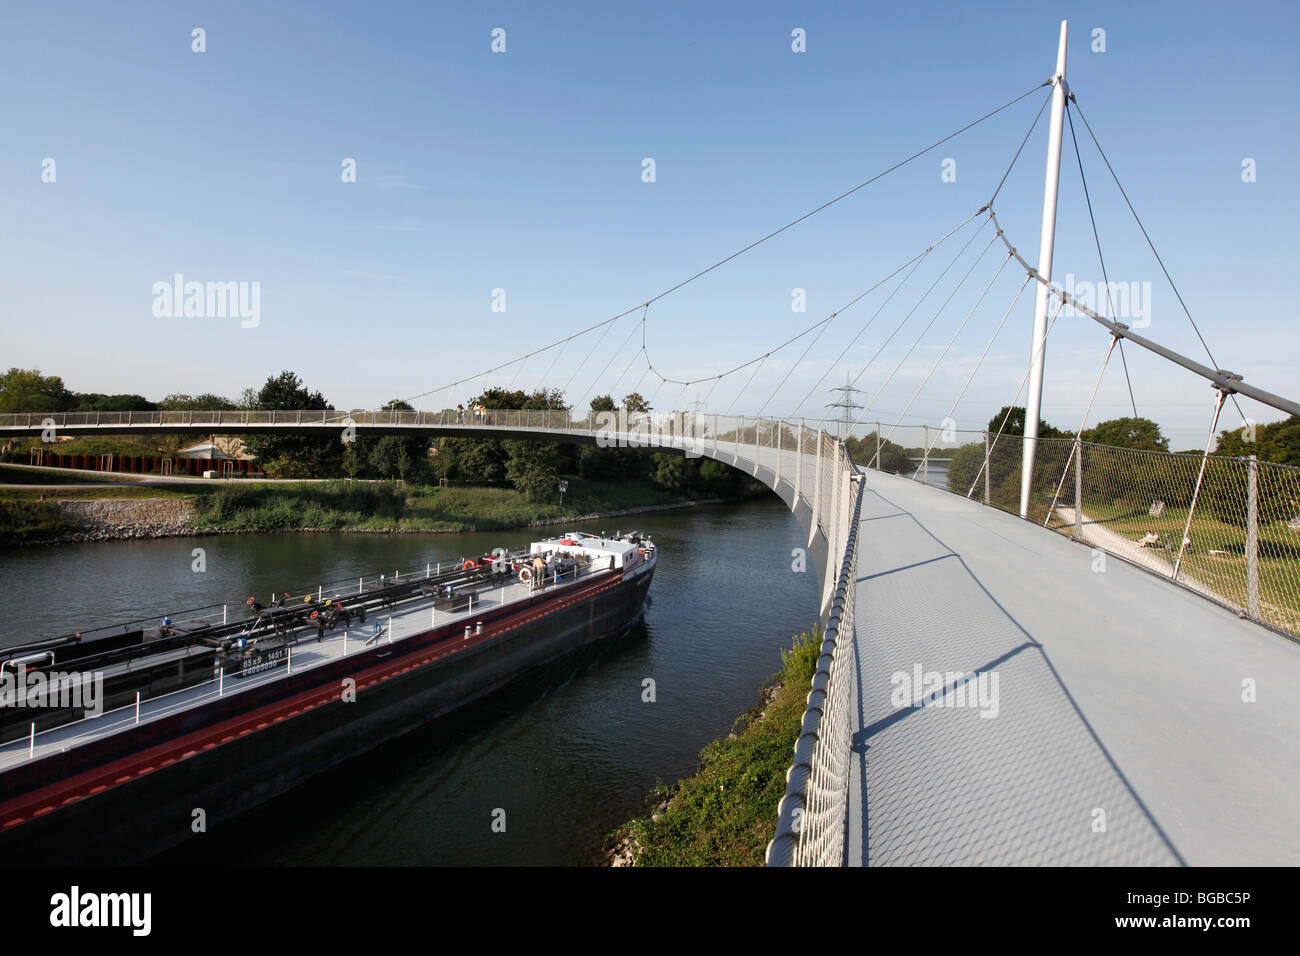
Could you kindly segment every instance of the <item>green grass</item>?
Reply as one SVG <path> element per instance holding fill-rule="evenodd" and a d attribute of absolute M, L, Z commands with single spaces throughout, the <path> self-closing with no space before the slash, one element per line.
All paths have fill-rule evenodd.
<path fill-rule="evenodd" d="M 630 821 L 611 836 L 611 841 L 631 836 L 637 844 L 636 866 L 762 866 L 766 847 L 774 834 L 778 805 L 785 790 L 786 780 L 822 638 L 817 625 L 794 639 L 791 650 L 782 652 L 783 667 L 778 676 L 782 686 L 760 720 L 758 706 L 738 719 L 736 737 L 714 741 L 701 752 L 699 772 L 670 789 L 660 786 L 648 797 L 653 806 L 668 801 L 666 810 Z"/>
<path fill-rule="evenodd" d="M 129 481 L 130 478 L 117 475 L 89 475 L 58 469 L 47 469 L 33 470 L 0 464 L 0 484 L 46 485 L 51 484 L 82 484 L 93 486 L 100 483 Z"/>
<path fill-rule="evenodd" d="M 1247 560 L 1245 556 L 1246 529 L 1218 520 L 1199 504 L 1188 535 L 1193 547 L 1184 557 L 1180 569 L 1241 608 L 1247 603 Z M 1261 617 L 1269 624 L 1300 635 L 1300 532 L 1289 529 L 1285 521 L 1276 521 L 1259 527 L 1259 554 L 1258 567 Z M 1146 510 L 1123 502 L 1084 501 L 1083 510 L 1089 520 L 1136 543 L 1148 530 L 1169 538 L 1174 550 L 1151 549 L 1152 554 L 1172 566 L 1187 522 L 1187 508 L 1168 508 L 1160 518 L 1151 517 Z M 1050 527 L 1068 532 L 1073 528 L 1054 517 Z"/>
<path fill-rule="evenodd" d="M 66 516 L 53 504 L 48 502 L 0 500 L 0 543 L 19 543 L 46 539 L 72 531 L 77 523 Z"/>
<path fill-rule="evenodd" d="M 321 483 L 272 485 L 258 484 L 224 485 L 195 495 L 196 523 L 201 527 L 261 531 L 297 529 L 439 532 L 466 532 L 499 530 L 573 518 L 577 516 L 680 501 L 666 492 L 642 485 L 589 482 L 570 478 L 570 491 L 561 507 L 559 503 L 534 503 L 514 489 L 477 487 L 404 487 L 395 483 L 334 481 Z"/>

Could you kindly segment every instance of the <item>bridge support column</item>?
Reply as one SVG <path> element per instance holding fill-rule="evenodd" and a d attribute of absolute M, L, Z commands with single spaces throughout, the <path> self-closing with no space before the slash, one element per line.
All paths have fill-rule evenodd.
<path fill-rule="evenodd" d="M 1068 21 L 1061 22 L 1050 122 L 1038 267 L 1039 280 L 1036 289 L 1032 346 L 1022 453 L 1022 468 L 1019 513 L 1022 518 L 1028 517 L 1040 417 L 1045 355 L 1045 346 L 1049 295 L 1046 283 L 1051 280 L 1062 139 L 1066 100 L 1065 81 Z"/>

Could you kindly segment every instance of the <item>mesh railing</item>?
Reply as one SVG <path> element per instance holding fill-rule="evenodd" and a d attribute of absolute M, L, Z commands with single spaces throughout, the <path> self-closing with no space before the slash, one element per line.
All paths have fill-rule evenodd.
<path fill-rule="evenodd" d="M 1041 525 L 1166 577 L 1269 627 L 1300 638 L 1300 468 L 1252 459 L 1105 446 L 1066 438 L 1042 438 L 1037 443 L 1028 517 Z M 929 483 L 1013 514 L 1019 514 L 1023 445 L 1022 436 L 961 432 L 955 436 L 964 443 L 931 452 L 930 461 L 948 460 L 929 469 Z M 874 449 L 870 434 L 862 443 Z M 1204 458 L 1204 473 L 1196 490 Z"/>
<path fill-rule="evenodd" d="M 840 866 L 843 862 L 852 726 L 850 686 L 855 648 L 855 608 L 858 522 L 861 505 L 862 483 L 850 480 L 854 465 L 840 443 L 835 443 L 842 466 L 825 484 L 838 486 L 842 493 L 832 495 L 836 521 L 843 531 L 832 535 L 833 547 L 843 541 L 843 549 L 830 552 L 842 556 L 836 576 L 830 580 L 834 589 L 820 653 L 787 778 L 787 788 L 779 806 L 776 833 L 767 850 L 766 859 L 768 866 Z"/>

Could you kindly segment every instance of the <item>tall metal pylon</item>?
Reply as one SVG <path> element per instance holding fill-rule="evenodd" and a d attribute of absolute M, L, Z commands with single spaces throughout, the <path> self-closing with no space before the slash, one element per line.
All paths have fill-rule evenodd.
<path fill-rule="evenodd" d="M 861 409 L 865 407 L 852 401 L 852 395 L 864 391 L 853 387 L 846 371 L 846 386 L 831 388 L 830 391 L 844 393 L 839 402 L 828 403 L 827 408 L 842 408 L 841 419 L 841 439 L 847 438 L 853 421 L 851 412 L 855 409 Z"/>
<path fill-rule="evenodd" d="M 1038 267 L 1040 279 L 1036 288 L 1032 347 L 1022 454 L 1022 474 L 1019 512 L 1022 519 L 1028 515 L 1041 408 L 1049 292 L 1046 283 L 1051 280 L 1063 129 L 1067 90 L 1065 77 L 1068 28 L 1068 20 L 1061 23 L 1050 121 Z"/>

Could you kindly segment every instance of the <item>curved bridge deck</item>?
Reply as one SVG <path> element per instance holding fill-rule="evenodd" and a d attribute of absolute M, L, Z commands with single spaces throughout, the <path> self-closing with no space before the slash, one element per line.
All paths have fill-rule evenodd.
<path fill-rule="evenodd" d="M 1160 865 L 1296 864 L 1300 851 L 1300 646 L 1192 593 L 1111 556 L 1095 571 L 1093 550 L 1012 516 L 900 477 L 869 471 L 861 518 L 853 712 L 856 716 L 845 859 L 851 865 L 997 864 Z M 913 674 L 985 672 L 983 709 L 975 681 L 961 686 L 966 706 L 958 706 L 958 680 L 921 706 L 895 707 L 896 673 Z M 1243 681 L 1255 681 L 1257 701 L 1243 702 Z"/>

